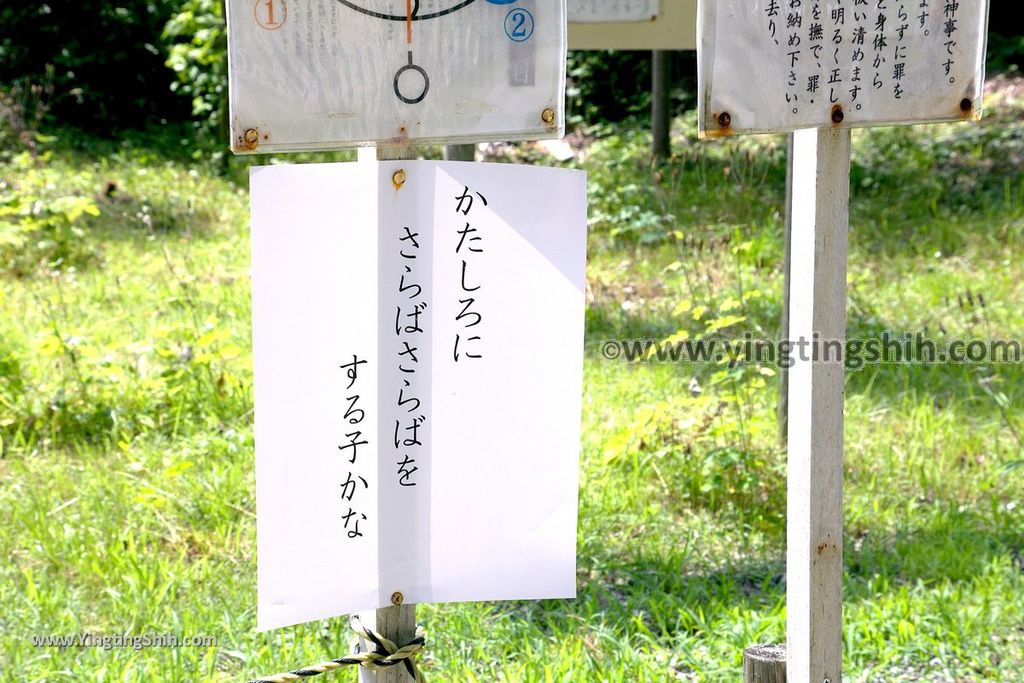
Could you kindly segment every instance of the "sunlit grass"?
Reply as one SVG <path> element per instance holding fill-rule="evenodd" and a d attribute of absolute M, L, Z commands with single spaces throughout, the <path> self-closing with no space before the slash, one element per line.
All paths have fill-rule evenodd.
<path fill-rule="evenodd" d="M 349 634 L 343 618 L 257 635 L 255 626 L 255 543 L 246 194 L 243 188 L 200 167 L 130 148 L 113 154 L 57 153 L 40 172 L 10 160 L 0 167 L 5 192 L 93 196 L 116 184 L 81 238 L 91 257 L 73 269 L 44 267 L 0 278 L 0 477 L 0 605 L 0 681 L 229 681 L 285 670 L 345 653 Z M 578 600 L 564 602 L 439 605 L 419 609 L 431 645 L 424 669 L 436 681 L 736 681 L 743 647 L 785 639 L 784 455 L 775 428 L 777 377 L 756 373 L 721 378 L 721 367 L 603 361 L 599 341 L 701 331 L 725 314 L 746 318 L 725 332 L 752 330 L 774 337 L 780 310 L 783 176 L 779 146 L 698 148 L 680 139 L 680 155 L 650 191 L 642 138 L 628 136 L 600 143 L 582 165 L 591 171 L 593 216 L 580 504 Z M 1008 681 L 1024 671 L 1024 488 L 1021 441 L 1024 374 L 1018 366 L 879 366 L 849 374 L 847 385 L 846 668 L 849 681 Z M 974 177 L 980 196 L 967 213 L 956 198 L 911 183 L 922 160 L 901 158 L 898 145 L 915 145 L 935 156 L 926 131 L 858 133 L 857 150 L 885 149 L 883 187 L 855 168 L 849 335 L 928 330 L 939 338 L 1024 337 L 1021 173 Z M 30 636 L 80 632 L 216 635 L 216 649 L 35 649 Z"/>

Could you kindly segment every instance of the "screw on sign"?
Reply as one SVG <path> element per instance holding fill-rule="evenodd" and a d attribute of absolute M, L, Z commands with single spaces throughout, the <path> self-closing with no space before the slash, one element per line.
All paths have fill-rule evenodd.
<path fill-rule="evenodd" d="M 988 0 L 975 2 L 898 0 L 889 3 L 787 2 L 783 0 L 700 0 L 699 125 L 703 137 L 792 131 L 790 214 L 792 223 L 787 278 L 790 282 L 787 338 L 833 340 L 842 345 L 845 335 L 850 176 L 851 127 L 954 121 L 980 118 L 988 17 Z M 842 616 L 843 565 L 844 367 L 815 356 L 792 365 L 788 387 L 787 604 L 787 643 L 785 656 L 759 657 L 757 647 L 745 652 L 745 682 L 784 680 L 794 683 L 828 683 L 842 680 L 843 621 Z"/>

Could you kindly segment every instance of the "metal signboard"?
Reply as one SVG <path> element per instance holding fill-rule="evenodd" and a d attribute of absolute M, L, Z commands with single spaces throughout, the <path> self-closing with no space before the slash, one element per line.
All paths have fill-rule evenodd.
<path fill-rule="evenodd" d="M 697 46 L 696 39 L 697 0 L 569 0 L 569 48 L 575 50 L 695 50 Z"/>
<path fill-rule="evenodd" d="M 412 142 L 437 143 L 553 138 L 561 136 L 564 125 L 566 18 L 563 0 L 228 0 L 231 123 L 232 149 L 240 153 L 333 149 L 363 145 L 398 146 Z"/>
<path fill-rule="evenodd" d="M 699 119 L 701 133 L 708 136 L 792 131 L 805 128 L 864 126 L 977 119 L 981 114 L 988 17 L 988 0 L 701 0 L 699 7 Z"/>
<path fill-rule="evenodd" d="M 568 0 L 568 17 L 570 22 L 630 22 L 650 20 L 656 18 L 658 11 L 659 0 Z"/>

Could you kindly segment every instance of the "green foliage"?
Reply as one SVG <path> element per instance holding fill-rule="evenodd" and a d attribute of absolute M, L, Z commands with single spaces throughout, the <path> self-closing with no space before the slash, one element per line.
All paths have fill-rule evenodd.
<path fill-rule="evenodd" d="M 335 657 L 349 648 L 345 618 L 255 634 L 255 528 L 246 196 L 241 184 L 192 161 L 180 139 L 169 133 L 157 146 L 62 136 L 35 160 L 21 151 L 0 157 L 4 196 L 57 204 L 83 232 L 76 242 L 102 259 L 54 270 L 48 257 L 0 278 L 0 476 L 0 602 L 3 606 L 0 682 L 106 680 L 227 683 Z M 421 606 L 417 613 L 428 636 L 427 677 L 447 681 L 735 681 L 744 646 L 785 639 L 784 457 L 775 432 L 776 378 L 765 364 L 662 362 L 611 363 L 598 357 L 601 340 L 753 334 L 775 338 L 781 292 L 783 163 L 779 139 L 701 143 L 679 137 L 675 160 L 651 167 L 644 136 L 607 136 L 578 163 L 589 172 L 596 211 L 590 238 L 578 549 L 577 600 Z M 1014 681 L 1024 669 L 1022 539 L 1024 367 L 888 366 L 848 374 L 846 390 L 845 676 L 853 682 Z M 1010 109 L 994 104 L 994 117 L 979 130 L 966 125 L 857 135 L 849 287 L 850 338 L 891 330 L 929 330 L 957 337 L 1023 338 L 1024 194 L 1020 174 L 999 160 L 984 165 L 984 147 L 1015 144 Z M 127 633 L 215 635 L 217 647 L 144 649 L 33 648 L 32 634 Z M 925 168 L 949 144 L 964 152 L 942 162 L 978 183 L 984 203 L 942 195 L 963 179 L 915 184 Z M 90 216 L 80 198 L 92 198 L 101 215 Z"/>
<path fill-rule="evenodd" d="M 224 3 L 219 0 L 187 0 L 180 4 L 178 11 L 168 22 L 164 30 L 164 38 L 171 44 L 166 63 L 175 73 L 178 79 L 171 88 L 191 98 L 193 115 L 204 132 L 223 133 L 227 117 L 227 36 L 223 11 Z M 225 135 L 221 135 L 220 143 L 227 139 Z"/>
<path fill-rule="evenodd" d="M 54 71 L 52 66 L 46 66 L 40 82 L 34 82 L 26 77 L 11 84 L 5 89 L 0 89 L 0 150 L 12 149 L 22 147 L 34 154 L 39 143 L 46 141 L 47 137 L 40 133 L 40 128 L 49 111 L 54 93 Z"/>
<path fill-rule="evenodd" d="M 682 228 L 695 224 L 704 226 L 711 237 L 711 225 L 770 222 L 781 209 L 784 198 L 778 190 L 780 180 L 785 178 L 785 149 L 778 138 L 735 140 L 711 144 L 699 144 L 693 132 L 676 141 L 673 157 L 663 165 L 651 162 L 649 134 L 624 130 L 619 134 L 598 139 L 588 151 L 589 196 L 592 229 L 608 241 L 602 246 L 615 247 L 674 243 L 683 235 L 697 238 L 705 236 Z M 697 116 L 692 112 L 682 117 L 684 128 L 695 132 Z"/>
<path fill-rule="evenodd" d="M 651 93 L 651 53 L 642 51 L 571 51 L 568 56 L 567 123 L 597 130 L 626 121 L 645 127 L 650 120 Z M 679 113 L 695 106 L 696 81 L 696 54 L 691 52 L 672 52 L 671 96 L 674 112 Z"/>
<path fill-rule="evenodd" d="M 168 90 L 174 77 L 164 65 L 161 31 L 177 4 L 177 0 L 150 0 L 130 3 L 93 0 L 77 0 L 73 2 L 37 3 L 5 3 L 0 8 L 0 88 L 26 79 L 36 84 L 42 81 L 48 64 L 53 66 L 56 96 L 51 113 L 62 123 L 92 128 L 101 135 L 109 136 L 117 129 L 183 119 L 187 114 L 179 99 Z"/>
<path fill-rule="evenodd" d="M 88 237 L 88 219 L 101 215 L 96 202 L 88 196 L 54 194 L 51 188 L 57 185 L 58 174 L 52 170 L 37 167 L 27 152 L 16 156 L 11 165 L 20 171 L 16 187 L 5 181 L 0 182 L 0 274 L 16 275 L 29 273 L 39 269 L 60 269 L 84 265 L 97 256 Z"/>
<path fill-rule="evenodd" d="M 721 390 L 711 394 L 680 397 L 640 407 L 631 415 L 628 423 L 615 429 L 604 443 L 604 456 L 608 466 L 627 467 L 640 474 L 651 472 L 664 491 L 669 492 L 680 513 L 689 508 L 701 508 L 716 513 L 745 509 L 754 518 L 767 510 L 780 510 L 784 505 L 783 489 L 773 484 L 784 477 L 781 454 L 776 448 L 760 452 L 744 444 L 753 435 L 763 438 L 762 430 L 771 431 L 772 425 L 758 421 L 752 424 L 745 413 L 752 405 L 743 405 L 753 388 L 764 389 L 763 377 L 759 386 L 752 383 L 745 391 L 738 388 L 735 380 L 747 374 L 744 369 L 722 370 L 713 376 L 710 386 Z M 777 527 L 780 517 L 770 513 L 760 523 Z"/>
<path fill-rule="evenodd" d="M 989 37 L 987 67 L 991 73 L 1018 72 L 1024 67 L 1024 35 L 1003 35 L 993 32 Z"/>

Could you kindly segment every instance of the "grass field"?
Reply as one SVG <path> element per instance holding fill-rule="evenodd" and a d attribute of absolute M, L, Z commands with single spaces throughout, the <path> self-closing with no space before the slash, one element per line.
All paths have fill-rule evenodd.
<path fill-rule="evenodd" d="M 349 635 L 344 618 L 255 635 L 255 539 L 246 190 L 242 163 L 218 174 L 166 141 L 100 142 L 60 134 L 39 160 L 12 148 L 0 156 L 0 556 L 0 681 L 238 681 L 345 654 Z M 736 681 L 743 647 L 785 639 L 785 459 L 775 424 L 778 375 L 771 367 L 607 362 L 600 355 L 602 340 L 699 336 L 710 331 L 777 338 L 782 284 L 784 147 L 778 138 L 698 145 L 691 118 L 681 120 L 673 163 L 650 168 L 642 134 L 626 132 L 594 142 L 573 165 L 590 171 L 592 223 L 578 551 L 579 596 L 576 601 L 426 606 L 419 611 L 430 642 L 424 670 L 432 681 Z M 1024 372 L 1019 365 L 876 365 L 848 374 L 846 412 L 845 664 L 847 681 L 1018 681 L 1024 668 Z M 925 331 L 935 339 L 1024 339 L 1024 103 L 1020 81 L 998 83 L 985 124 L 855 132 L 850 277 L 849 337 Z M 31 636 L 78 632 L 215 636 L 216 647 L 167 649 L 35 648 Z M 510 155 L 545 162 L 536 151 L 516 149 Z M 323 679 L 353 682 L 354 671 Z"/>

